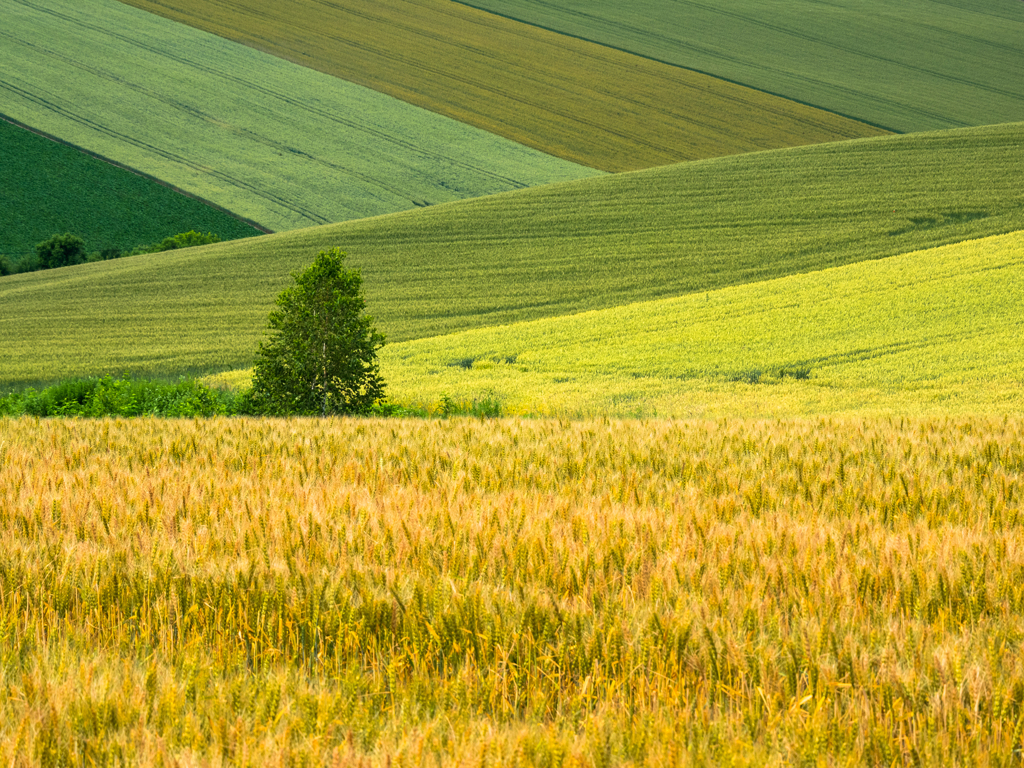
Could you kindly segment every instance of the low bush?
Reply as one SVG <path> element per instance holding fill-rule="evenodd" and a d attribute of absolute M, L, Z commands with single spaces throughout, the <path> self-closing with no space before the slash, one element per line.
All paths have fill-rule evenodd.
<path fill-rule="evenodd" d="M 167 238 L 158 243 L 150 247 L 150 252 L 159 252 L 221 242 L 221 238 L 217 235 L 211 232 L 205 234 L 192 230 Z"/>
<path fill-rule="evenodd" d="M 501 416 L 502 408 L 500 400 L 492 395 L 469 401 L 455 399 L 445 393 L 434 411 L 440 416 L 446 418 L 454 416 L 471 416 L 479 418 L 497 418 Z"/>

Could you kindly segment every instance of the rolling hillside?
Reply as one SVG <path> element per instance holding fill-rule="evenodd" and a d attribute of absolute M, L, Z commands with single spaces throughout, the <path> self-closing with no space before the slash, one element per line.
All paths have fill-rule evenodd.
<path fill-rule="evenodd" d="M 191 230 L 216 233 L 224 240 L 257 235 L 259 231 L 230 215 L 148 179 L 0 119 L 0 177 L 6 181 L 0 188 L 0 208 L 3 212 L 4 227 L 0 227 L 0 254 L 18 257 L 32 253 L 35 245 L 54 234 L 72 232 L 83 238 L 89 251 L 108 249 L 127 250 Z"/>
<path fill-rule="evenodd" d="M 326 3 L 315 0 L 250 0 L 243 5 L 231 0 L 124 0 L 130 4 L 385 93 L 568 160 L 608 171 L 632 170 L 699 158 L 881 134 L 871 126 L 708 76 L 519 23 L 444 0 L 350 0 Z"/>
<path fill-rule="evenodd" d="M 1024 316 L 1024 231 L 868 262 L 698 294 L 391 345 L 382 351 L 382 369 L 396 401 L 430 406 L 446 395 L 461 400 L 497 399 L 512 413 L 712 416 L 722 412 L 756 417 L 805 415 L 829 411 L 976 412 L 1024 409 Z"/>
<path fill-rule="evenodd" d="M 357 218 L 558 181 L 598 175 L 598 171 L 576 165 L 367 89 L 111 0 L 7 0 L 0 37 L 0 113 L 181 188 L 276 231 Z"/>
<path fill-rule="evenodd" d="M 341 246 L 363 273 L 368 305 L 391 342 L 695 293 L 874 259 L 1024 228 L 1024 190 L 1020 185 L 1020 152 L 1024 123 L 854 141 L 721 158 L 526 190 L 381 217 L 169 253 L 9 278 L 0 283 L 0 336 L 5 363 L 0 384 L 48 380 L 71 374 L 133 371 L 171 374 L 248 366 L 277 293 L 289 282 L 289 273 L 308 264 L 320 248 Z"/>
<path fill-rule="evenodd" d="M 1018 766 L 1024 742 L 1024 127 L 1021 0 L 773 0 L 587 0 L 474 0 L 535 26 L 442 0 L 158 0 L 163 11 L 199 13 L 251 47 L 133 8 L 156 0 L 0 0 L 0 110 L 283 231 L 204 246 L 0 278 L 0 469 L 0 766 L 274 766 L 616 768 L 752 766 Z M 276 296 L 323 248 L 344 248 L 388 343 L 379 358 L 391 401 L 385 417 L 218 417 L 256 399 L 208 387 L 244 385 Z M 0 123 L 0 245 L 68 212 L 92 211 L 97 232 L 180 211 L 60 145 L 42 145 Z M 762 92 L 777 87 L 887 125 L 981 125 L 818 143 L 870 130 Z M 629 53 L 630 40 L 773 84 L 752 90 Z M 319 71 L 332 47 L 369 75 L 456 120 Z M 459 121 L 493 122 L 541 148 L 609 169 L 665 162 L 679 151 L 722 155 L 611 174 L 491 134 Z M 541 29 L 562 25 L 621 46 L 619 51 Z M 53 394 L 6 392 L 79 376 L 106 376 L 97 382 L 64 381 Z M 135 418 L 144 399 L 168 417 Z M 201 381 L 128 382 L 120 374 Z"/>
<path fill-rule="evenodd" d="M 680 66 L 695 69 L 902 132 L 1024 120 L 1024 5 L 1018 0 L 969 0 L 953 3 L 936 0 L 862 0 L 856 3 L 801 0 L 765 3 L 760 0 L 735 0 L 726 4 L 695 0 L 635 0 L 626 4 L 615 0 L 469 0 L 468 5 Z"/>

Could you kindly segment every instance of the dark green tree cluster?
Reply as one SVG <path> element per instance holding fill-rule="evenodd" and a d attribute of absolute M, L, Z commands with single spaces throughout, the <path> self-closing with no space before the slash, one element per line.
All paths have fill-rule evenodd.
<path fill-rule="evenodd" d="M 84 241 L 76 235 L 69 233 L 56 235 L 36 246 L 36 253 L 41 269 L 49 269 L 78 264 L 83 262 L 87 255 Z"/>
<path fill-rule="evenodd" d="M 221 242 L 221 238 L 216 234 L 190 231 L 166 238 L 159 242 L 140 246 L 128 251 L 122 251 L 116 248 L 109 248 L 88 253 L 84 240 L 73 233 L 67 233 L 56 235 L 36 245 L 34 253 L 28 255 L 17 261 L 8 256 L 0 255 L 0 276 L 55 268 L 118 258 L 146 253 L 155 253 L 176 249 Z"/>
<path fill-rule="evenodd" d="M 364 314 L 365 304 L 361 294 L 361 274 L 344 266 L 345 252 L 334 248 L 319 253 L 310 268 L 293 274 L 295 284 L 281 293 L 269 318 L 270 335 L 259 347 L 254 365 L 252 390 L 249 395 L 252 408 L 257 413 L 281 415 L 366 414 L 384 398 L 384 386 L 375 354 L 384 344 L 384 336 L 375 329 L 372 316 Z"/>
<path fill-rule="evenodd" d="M 166 238 L 159 243 L 152 244 L 146 252 L 159 252 L 221 242 L 221 238 L 217 235 L 213 233 L 203 233 L 191 231 Z"/>

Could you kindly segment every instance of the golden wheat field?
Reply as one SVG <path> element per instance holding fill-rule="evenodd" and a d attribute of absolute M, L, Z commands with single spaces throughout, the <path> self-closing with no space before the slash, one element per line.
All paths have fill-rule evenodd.
<path fill-rule="evenodd" d="M 0 420 L 0 765 L 363 765 L 368 766 L 1017 765 L 1024 731 L 1024 418 L 874 418 L 771 421 L 336 420 Z"/>

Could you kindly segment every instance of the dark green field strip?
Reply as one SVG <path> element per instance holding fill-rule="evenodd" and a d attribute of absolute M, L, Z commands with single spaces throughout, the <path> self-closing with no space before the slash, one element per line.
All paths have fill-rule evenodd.
<path fill-rule="evenodd" d="M 877 128 L 752 89 L 506 19 L 443 0 L 159 0 L 124 0 L 124 2 L 374 89 L 568 160 L 608 171 L 634 170 L 686 160 L 882 134 Z"/>
<path fill-rule="evenodd" d="M 848 3 L 795 0 L 767 3 L 757 0 L 739 0 L 725 4 L 694 0 L 636 0 L 627 4 L 613 0 L 470 0 L 465 4 L 543 27 L 712 74 L 899 131 L 999 123 L 1024 119 L 1024 3 L 1008 0 L 977 0 L 955 3 L 915 0 L 894 3 L 877 0 Z"/>
<path fill-rule="evenodd" d="M 1007 125 L 837 143 L 721 158 L 520 191 L 398 214 L 175 252 L 0 280 L 0 357 L 6 361 L 0 384 L 51 379 L 66 375 L 128 370 L 158 374 L 248 366 L 277 293 L 289 283 L 289 273 L 310 263 L 318 250 L 339 245 L 362 270 L 369 308 L 391 342 L 692 293 L 899 254 L 938 245 L 1024 229 L 1024 189 L 1021 185 L 1024 124 Z"/>
<path fill-rule="evenodd" d="M 0 111 L 16 120 L 165 181 L 277 231 L 385 213 L 557 181 L 600 175 L 599 171 L 562 160 L 368 89 L 112 0 L 93 0 L 85 6 L 72 0 L 8 0 L 0 36 Z"/>
<path fill-rule="evenodd" d="M 4 225 L 0 229 L 0 254 L 19 256 L 32 253 L 36 244 L 56 233 L 72 232 L 83 238 L 89 251 L 108 249 L 128 250 L 189 230 L 212 232 L 227 240 L 261 234 L 254 227 L 225 212 L 108 162 L 0 119 L 0 208 Z"/>

